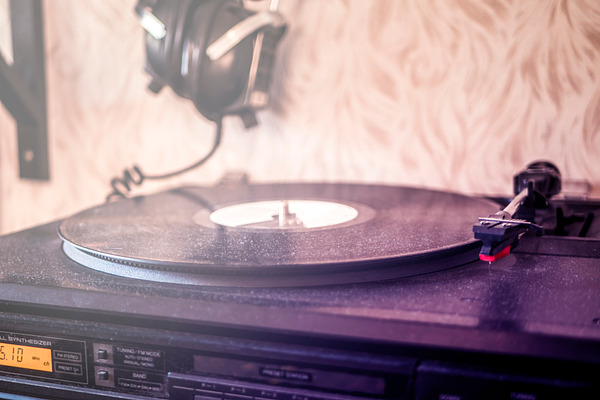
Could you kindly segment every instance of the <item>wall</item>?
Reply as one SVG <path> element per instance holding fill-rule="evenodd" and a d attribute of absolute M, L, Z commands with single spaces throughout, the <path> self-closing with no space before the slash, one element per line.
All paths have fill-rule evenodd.
<path fill-rule="evenodd" d="M 600 185 L 600 2 L 593 0 L 572 2 L 524 0 L 515 2 L 359 0 L 280 0 L 280 9 L 291 24 L 278 54 L 271 108 L 259 114 L 260 126 L 247 131 L 235 117 L 225 119 L 223 143 L 214 158 L 202 168 L 167 183 L 146 185 L 134 193 L 143 193 L 186 182 L 212 185 L 227 171 L 246 171 L 254 181 L 345 181 L 411 185 L 476 194 L 510 193 L 512 174 L 534 159 L 545 158 L 556 162 L 567 180 L 587 180 L 598 194 Z M 169 89 L 156 96 L 145 90 L 143 33 L 133 12 L 134 0 L 45 0 L 51 182 L 18 180 L 15 126 L 7 112 L 0 107 L 0 234 L 72 214 L 80 209 L 103 202 L 111 178 L 136 162 L 148 173 L 169 171 L 195 160 L 207 151 L 212 141 L 213 125 L 202 118 L 190 102 L 178 98 Z"/>

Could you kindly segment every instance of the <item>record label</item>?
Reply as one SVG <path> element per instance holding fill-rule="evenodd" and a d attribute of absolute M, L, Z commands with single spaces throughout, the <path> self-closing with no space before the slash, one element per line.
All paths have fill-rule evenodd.
<path fill-rule="evenodd" d="M 306 230 L 319 228 L 330 227 L 355 220 L 359 215 L 358 207 L 362 212 L 362 216 L 367 218 L 374 215 L 373 210 L 368 210 L 366 206 L 355 206 L 329 201 L 303 200 L 272 200 L 237 204 L 223 207 L 210 213 L 209 218 L 210 222 L 221 226 L 242 229 L 283 229 Z M 194 221 L 202 225 L 206 225 L 206 212 L 202 210 L 194 215 Z"/>

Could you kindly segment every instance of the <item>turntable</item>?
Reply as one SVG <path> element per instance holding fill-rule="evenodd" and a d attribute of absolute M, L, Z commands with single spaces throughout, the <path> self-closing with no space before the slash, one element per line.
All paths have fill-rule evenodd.
<path fill-rule="evenodd" d="M 558 184 L 551 165 L 541 163 L 526 171 L 516 200 L 472 198 L 452 193 L 392 186 L 320 183 L 286 184 L 225 184 L 212 187 L 185 187 L 100 205 L 59 221 L 0 238 L 0 386 L 3 392 L 39 398 L 236 400 L 449 399 L 496 398 L 517 399 L 598 398 L 600 362 L 600 255 L 599 202 L 590 200 L 574 200 L 554 195 Z"/>
<path fill-rule="evenodd" d="M 560 173 L 552 163 L 537 162 L 515 177 L 514 198 L 479 198 L 419 188 L 343 183 L 301 183 L 259 184 L 227 181 L 212 187 L 189 186 L 105 203 L 54 222 L 0 237 L 0 398 L 19 400 L 52 399 L 131 400 L 336 400 L 599 399 L 600 391 L 600 201 L 562 195 Z M 205 163 L 219 147 L 224 116 L 238 116 L 245 127 L 257 125 L 256 112 L 269 104 L 270 76 L 277 65 L 275 53 L 287 25 L 274 0 L 263 11 L 249 9 L 239 0 L 170 1 L 137 0 L 136 11 L 144 32 L 149 89 L 156 93 L 167 86 L 217 126 L 213 148 L 198 162 L 173 172 L 151 175 L 134 166 L 112 182 L 114 198 L 145 179 L 167 178 Z M 35 112 L 46 90 L 26 91 L 45 86 L 42 61 L 38 60 L 22 63 L 35 82 L 5 79 L 3 100 L 29 133 L 32 121 L 46 127 L 46 110 Z M 19 136 L 21 165 L 43 165 L 47 158 L 37 146 L 22 152 Z M 386 81 L 391 64 L 369 76 L 368 83 Z M 416 90 L 422 90 L 422 56 L 415 58 Z M 41 17 L 34 23 L 13 22 L 12 27 L 41 27 Z M 488 102 L 475 113 L 478 121 L 487 117 Z M 350 109 L 379 107 L 363 99 Z M 578 127 L 591 118 L 586 117 L 558 127 Z M 439 89 L 458 88 L 459 81 L 439 84 Z M 553 91 L 545 101 L 554 104 L 561 93 Z M 431 114 L 415 111 L 420 125 Z M 468 130 L 469 120 L 457 119 L 460 130 Z M 108 6 L 107 21 L 120 11 Z M 500 131 L 507 124 L 499 121 L 492 131 Z M 595 108 L 598 98 L 586 93 Z M 446 118 L 432 122 L 434 131 Z M 478 92 L 465 107 L 483 96 Z M 586 78 L 572 88 L 594 81 Z M 47 143 L 45 131 L 37 144 Z M 96 51 L 86 40 L 76 41 Z M 42 70 L 31 75 L 29 66 Z M 361 86 L 352 89 L 363 97 Z"/>

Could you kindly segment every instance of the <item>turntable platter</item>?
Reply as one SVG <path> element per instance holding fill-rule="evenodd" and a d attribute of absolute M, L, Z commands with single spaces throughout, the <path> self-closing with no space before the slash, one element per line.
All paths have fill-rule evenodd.
<path fill-rule="evenodd" d="M 86 210 L 63 221 L 59 229 L 65 253 L 73 260 L 96 270 L 136 278 L 199 285 L 240 286 L 288 286 L 329 284 L 381 280 L 441 270 L 476 260 L 479 246 L 472 238 L 471 226 L 480 215 L 488 214 L 498 207 L 492 202 L 444 192 L 389 186 L 342 184 L 268 184 L 214 187 L 185 187 L 158 194 L 110 203 Z"/>

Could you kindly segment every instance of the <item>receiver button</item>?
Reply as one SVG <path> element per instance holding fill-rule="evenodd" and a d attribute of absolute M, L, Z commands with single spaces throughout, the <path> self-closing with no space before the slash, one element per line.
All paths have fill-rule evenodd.
<path fill-rule="evenodd" d="M 193 398 L 193 400 L 221 400 L 221 397 L 214 397 L 203 395 L 195 394 Z"/>
<path fill-rule="evenodd" d="M 94 343 L 93 348 L 94 362 L 100 364 L 114 364 L 113 355 L 113 346 L 105 343 Z M 105 367 L 101 369 L 106 369 Z"/>
<path fill-rule="evenodd" d="M 95 384 L 99 386 L 106 387 L 115 387 L 114 370 L 113 368 L 101 366 L 96 366 L 94 371 L 95 377 Z"/>
<path fill-rule="evenodd" d="M 99 349 L 97 352 L 97 360 L 108 360 L 108 351 L 104 349 Z"/>

